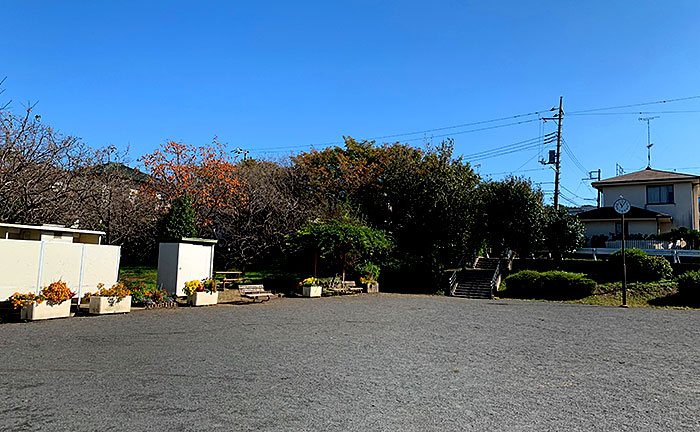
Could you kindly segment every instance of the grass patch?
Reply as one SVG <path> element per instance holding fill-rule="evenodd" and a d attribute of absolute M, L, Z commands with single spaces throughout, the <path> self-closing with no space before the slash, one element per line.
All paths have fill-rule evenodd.
<path fill-rule="evenodd" d="M 156 289 L 157 273 L 157 267 L 139 266 L 130 267 L 126 266 L 120 268 L 119 278 L 119 282 L 123 283 L 128 286 L 135 285 L 142 282 L 150 289 Z"/>
<path fill-rule="evenodd" d="M 660 307 L 658 300 L 667 297 L 677 295 L 677 284 L 672 280 L 662 280 L 654 282 L 632 282 L 627 284 L 627 304 L 631 307 Z M 612 282 L 610 283 L 599 284 L 592 295 L 579 300 L 572 301 L 569 303 L 575 303 L 597 305 L 618 306 L 622 304 L 622 282 Z"/>
<path fill-rule="evenodd" d="M 243 280 L 240 282 L 246 284 L 264 284 L 268 289 L 272 289 L 279 292 L 288 292 L 295 289 L 299 281 L 303 279 L 302 275 L 297 274 L 274 269 L 269 270 L 249 271 L 242 275 Z M 157 273 L 157 268 L 145 266 L 125 266 L 120 268 L 119 281 L 129 286 L 144 282 L 149 289 L 156 289 Z M 218 279 L 223 278 L 220 275 Z"/>

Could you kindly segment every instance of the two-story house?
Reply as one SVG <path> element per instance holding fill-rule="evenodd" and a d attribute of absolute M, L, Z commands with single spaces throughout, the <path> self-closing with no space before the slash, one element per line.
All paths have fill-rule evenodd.
<path fill-rule="evenodd" d="M 602 193 L 601 207 L 577 214 L 586 227 L 586 236 L 590 238 L 595 235 L 620 235 L 622 229 L 620 217 L 612 207 L 614 202 L 621 197 L 627 199 L 633 207 L 625 217 L 625 232 L 647 234 L 667 232 L 674 228 L 685 227 L 698 230 L 700 226 L 699 198 L 700 194 L 700 176 L 657 170 L 649 168 L 643 170 L 606 179 L 591 184 Z"/>

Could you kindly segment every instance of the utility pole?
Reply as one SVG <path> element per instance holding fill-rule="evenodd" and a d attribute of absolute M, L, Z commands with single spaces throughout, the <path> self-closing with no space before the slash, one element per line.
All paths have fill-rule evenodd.
<path fill-rule="evenodd" d="M 600 208 L 601 206 L 601 190 L 599 189 L 597 189 L 597 207 Z M 600 182 L 601 180 L 601 169 L 598 169 L 597 172 L 597 181 Z"/>
<path fill-rule="evenodd" d="M 584 178 L 582 179 L 583 181 L 596 180 L 599 182 L 601 179 L 601 169 L 597 169 L 599 170 L 589 171 L 589 176 L 588 178 Z M 600 208 L 601 194 L 601 193 L 600 189 L 597 189 L 597 207 Z"/>
<path fill-rule="evenodd" d="M 542 118 L 542 120 L 556 120 L 558 124 L 557 137 L 557 143 L 555 157 L 555 180 L 554 203 L 555 209 L 559 209 L 560 181 L 561 157 L 562 126 L 563 114 L 564 116 L 563 107 L 563 96 L 560 96 L 560 102 L 557 114 L 550 118 Z M 552 111 L 556 109 L 553 107 Z"/>
<path fill-rule="evenodd" d="M 644 121 L 647 123 L 648 141 L 647 145 L 648 155 L 648 164 L 647 168 L 649 169 L 651 168 L 650 159 L 650 150 L 653 145 L 650 141 L 650 121 L 654 119 L 659 118 L 659 116 L 654 116 L 652 117 L 640 117 L 639 119 L 640 121 Z"/>
<path fill-rule="evenodd" d="M 560 96 L 559 110 L 557 115 L 558 119 L 557 144 L 556 153 L 555 176 L 554 208 L 558 210 L 559 208 L 560 180 L 561 156 L 561 146 L 562 130 L 563 108 L 563 98 L 564 97 Z"/>

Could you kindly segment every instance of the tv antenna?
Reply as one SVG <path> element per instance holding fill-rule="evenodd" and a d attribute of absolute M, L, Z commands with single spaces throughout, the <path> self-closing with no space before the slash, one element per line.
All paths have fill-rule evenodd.
<path fill-rule="evenodd" d="M 243 149 L 239 147 L 239 148 L 234 149 L 232 152 L 238 155 L 243 155 L 243 160 L 246 160 L 248 155 L 251 152 Z"/>
<path fill-rule="evenodd" d="M 648 142 L 646 148 L 647 146 L 648 156 L 648 164 L 647 169 L 651 169 L 650 156 L 650 150 L 651 148 L 654 144 L 650 142 L 650 122 L 651 120 L 659 118 L 659 116 L 654 116 L 652 117 L 640 117 L 639 120 L 641 121 L 645 121 L 647 124 L 647 128 Z"/>
<path fill-rule="evenodd" d="M 625 172 L 623 167 L 617 163 L 616 164 L 616 176 L 619 176 L 624 174 Z"/>

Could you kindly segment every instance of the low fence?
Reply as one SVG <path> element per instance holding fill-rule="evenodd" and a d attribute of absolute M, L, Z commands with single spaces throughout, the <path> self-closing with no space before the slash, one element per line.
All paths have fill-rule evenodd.
<path fill-rule="evenodd" d="M 38 293 L 41 288 L 59 280 L 65 282 L 71 290 L 80 295 L 89 291 L 94 291 L 98 283 L 104 283 L 107 287 L 117 282 L 119 270 L 120 246 L 57 242 L 0 239 L 0 301 L 4 301 L 15 292 L 28 293 Z"/>
<path fill-rule="evenodd" d="M 682 259 L 684 261 L 697 262 L 700 258 L 700 250 L 668 249 L 641 249 L 649 255 L 666 257 L 673 263 L 680 263 Z M 581 248 L 575 251 L 575 255 L 579 256 L 584 255 L 590 255 L 595 261 L 601 256 L 607 256 L 617 251 L 621 248 L 621 244 L 619 248 Z M 626 248 L 630 249 L 634 247 L 629 245 L 626 240 Z"/>
<path fill-rule="evenodd" d="M 674 245 L 673 242 L 668 241 L 652 240 L 625 240 L 626 248 L 646 249 L 650 249 L 654 250 L 659 249 L 672 249 Z M 622 246 L 622 240 L 614 240 L 612 241 L 605 241 L 605 247 L 607 248 L 620 249 Z"/>

